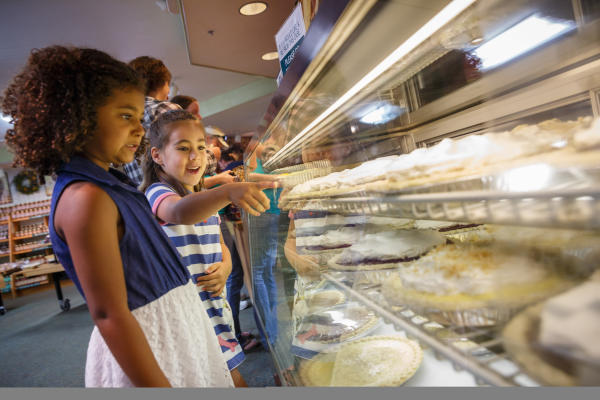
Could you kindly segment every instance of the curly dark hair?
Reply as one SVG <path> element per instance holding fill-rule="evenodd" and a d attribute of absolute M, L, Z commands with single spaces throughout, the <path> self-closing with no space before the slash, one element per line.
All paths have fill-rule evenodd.
<path fill-rule="evenodd" d="M 194 114 L 184 110 L 170 110 L 159 115 L 152 123 L 147 133 L 149 145 L 144 157 L 142 165 L 143 173 L 143 181 L 139 188 L 140 191 L 145 192 L 149 186 L 154 183 L 161 182 L 166 184 L 173 188 L 181 197 L 185 196 L 188 192 L 181 183 L 175 180 L 165 173 L 160 165 L 154 162 L 151 153 L 151 148 L 154 147 L 160 150 L 164 147 L 167 142 L 174 125 L 179 122 L 190 121 L 196 122 L 202 128 L 202 124 Z M 194 188 L 194 192 L 200 191 L 203 185 L 203 177 L 199 184 Z"/>
<path fill-rule="evenodd" d="M 171 81 L 172 77 L 170 72 L 161 60 L 148 56 L 141 56 L 130 61 L 128 65 L 134 69 L 146 82 L 145 96 L 163 87 L 167 83 Z"/>
<path fill-rule="evenodd" d="M 56 172 L 62 163 L 68 162 L 73 155 L 81 151 L 97 129 L 97 109 L 105 103 L 115 89 L 126 89 L 131 88 L 143 91 L 145 83 L 132 68 L 101 51 L 93 49 L 56 46 L 51 46 L 41 49 L 33 49 L 22 72 L 16 75 L 0 100 L 2 112 L 10 117 L 14 127 L 6 132 L 5 138 L 8 145 L 15 153 L 14 165 L 36 170 L 40 174 L 47 175 Z M 139 148 L 137 154 L 142 154 L 145 149 Z"/>
<path fill-rule="evenodd" d="M 196 99 L 190 96 L 182 95 L 177 95 L 172 98 L 169 101 L 173 103 L 178 104 L 182 109 L 186 110 L 188 106 L 197 101 Z"/>

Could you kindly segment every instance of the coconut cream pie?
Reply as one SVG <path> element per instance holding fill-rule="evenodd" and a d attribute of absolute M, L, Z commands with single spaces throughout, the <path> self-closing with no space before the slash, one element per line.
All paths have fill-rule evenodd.
<path fill-rule="evenodd" d="M 507 319 L 516 311 L 523 306 L 551 295 L 566 287 L 567 283 L 549 268 L 525 253 L 513 253 L 487 246 L 449 244 L 437 247 L 426 255 L 398 270 L 396 276 L 383 284 L 383 294 L 391 305 L 406 305 L 418 312 L 425 313 L 436 322 L 466 326 L 493 325 Z"/>
<path fill-rule="evenodd" d="M 398 336 L 374 336 L 357 340 L 341 346 L 336 354 L 321 354 L 303 364 L 300 369 L 300 376 L 304 384 L 308 386 L 399 386 L 415 374 L 422 361 L 423 353 L 417 342 Z"/>
<path fill-rule="evenodd" d="M 446 237 L 437 232 L 429 230 L 396 230 L 385 232 L 367 234 L 361 237 L 359 241 L 332 258 L 328 263 L 329 267 L 340 270 L 362 270 L 392 268 L 397 267 L 399 263 L 403 263 L 416 259 L 434 247 L 446 242 Z"/>

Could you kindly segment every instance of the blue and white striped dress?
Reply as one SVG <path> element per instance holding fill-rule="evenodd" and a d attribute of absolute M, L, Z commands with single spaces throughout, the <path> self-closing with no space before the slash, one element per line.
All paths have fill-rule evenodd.
<path fill-rule="evenodd" d="M 205 275 L 205 271 L 212 265 L 222 261 L 222 255 L 220 239 L 221 234 L 219 217 L 216 213 L 205 221 L 192 225 L 161 223 L 163 229 L 175 245 L 182 257 L 194 282 L 201 276 Z M 245 357 L 242 349 L 236 338 L 233 326 L 233 319 L 230 307 L 226 299 L 225 289 L 220 297 L 210 297 L 210 293 L 197 286 L 199 295 L 212 323 L 224 356 L 230 371 L 241 364 Z M 177 193 L 169 186 L 162 183 L 155 183 L 150 186 L 145 193 L 155 216 L 159 205 L 166 198 Z"/>

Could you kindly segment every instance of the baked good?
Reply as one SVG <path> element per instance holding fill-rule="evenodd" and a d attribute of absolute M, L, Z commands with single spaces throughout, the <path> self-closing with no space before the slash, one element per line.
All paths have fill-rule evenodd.
<path fill-rule="evenodd" d="M 383 283 L 382 291 L 387 301 L 392 305 L 405 305 L 417 312 L 427 315 L 433 320 L 440 323 L 464 326 L 480 326 L 493 325 L 505 321 L 522 307 L 556 293 L 570 284 L 552 269 L 538 261 L 526 252 L 505 251 L 499 247 L 449 244 L 438 247 L 422 257 L 398 270 L 395 277 Z"/>
<path fill-rule="evenodd" d="M 418 148 L 409 153 L 395 156 L 388 156 L 368 161 L 357 167 L 340 171 L 298 185 L 286 196 L 290 198 L 323 197 L 361 191 L 397 191 L 406 188 L 456 180 L 464 177 L 491 174 L 513 167 L 545 161 L 553 165 L 564 165 L 561 159 L 568 158 L 571 165 L 579 159 L 578 152 L 600 146 L 600 120 L 592 121 L 592 117 L 581 117 L 574 121 L 563 121 L 552 119 L 533 125 L 519 125 L 510 131 L 485 133 L 480 135 L 471 135 L 457 139 L 445 138 L 433 146 L 426 148 Z M 595 165 L 593 156 L 590 161 Z M 541 155 L 550 157 L 537 157 Z"/>
<path fill-rule="evenodd" d="M 362 229 L 357 229 L 353 227 L 344 227 L 334 230 L 328 231 L 321 235 L 313 236 L 297 236 L 296 241 L 296 246 L 299 253 L 306 254 L 306 251 L 318 251 L 336 249 L 347 247 L 349 247 L 360 238 L 363 233 Z"/>
<path fill-rule="evenodd" d="M 328 308 L 343 303 L 346 299 L 346 297 L 341 291 L 333 289 L 328 290 L 324 290 L 316 292 L 309 296 L 307 300 L 309 312 L 324 308 Z"/>
<path fill-rule="evenodd" d="M 320 310 L 314 313 L 304 316 L 298 328 L 295 339 L 301 345 L 308 341 L 319 343 L 339 343 L 362 334 L 376 326 L 379 319 L 373 311 L 361 306 L 352 304 L 348 305 L 344 304 L 338 306 Z"/>
<path fill-rule="evenodd" d="M 600 311 L 598 307 L 600 303 L 600 273 L 597 272 L 590 280 L 545 302 L 528 308 L 513 318 L 504 329 L 502 333 L 506 350 L 515 360 L 525 367 L 528 373 L 545 384 L 565 386 L 578 385 L 600 385 L 600 347 L 597 340 L 600 333 Z"/>
<path fill-rule="evenodd" d="M 307 386 L 399 386 L 415 374 L 422 361 L 423 353 L 417 342 L 398 336 L 374 336 L 356 340 L 341 346 L 335 354 L 321 354 L 301 365 L 300 370 L 300 376 L 303 382 Z"/>
<path fill-rule="evenodd" d="M 360 241 L 345 249 L 341 253 L 331 258 L 327 265 L 331 268 L 341 270 L 362 270 L 392 268 L 397 267 L 399 263 L 403 263 L 416 259 L 434 247 L 446 242 L 446 238 L 440 233 L 430 230 L 396 230 L 377 233 L 367 234 L 360 238 Z"/>

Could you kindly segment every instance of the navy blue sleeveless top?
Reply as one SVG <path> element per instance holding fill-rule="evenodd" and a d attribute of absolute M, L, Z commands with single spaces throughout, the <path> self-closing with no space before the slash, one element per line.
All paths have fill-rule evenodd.
<path fill-rule="evenodd" d="M 77 181 L 90 182 L 98 186 L 107 193 L 116 205 L 124 222 L 124 234 L 119 244 L 125 279 L 129 309 L 133 310 L 158 298 L 172 289 L 187 284 L 190 279 L 189 272 L 182 262 L 178 251 L 155 220 L 146 197 L 134 187 L 132 182 L 122 173 L 113 169 L 107 171 L 85 158 L 76 155 L 70 162 L 63 165 L 58 172 L 58 178 L 53 191 L 49 224 L 50 236 L 54 252 L 71 280 L 75 283 L 80 293 L 85 297 L 74 268 L 69 248 L 56 232 L 54 228 L 54 216 L 57 202 L 65 188 L 70 184 Z"/>

